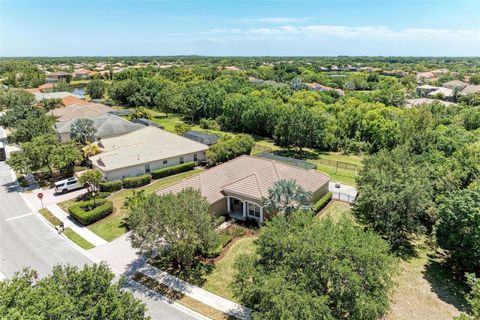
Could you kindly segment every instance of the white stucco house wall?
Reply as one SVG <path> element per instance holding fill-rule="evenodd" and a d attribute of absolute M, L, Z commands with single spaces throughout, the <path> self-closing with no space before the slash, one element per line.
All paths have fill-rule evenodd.
<path fill-rule="evenodd" d="M 102 151 L 101 153 L 90 158 L 93 168 L 98 170 L 102 173 L 104 180 L 114 180 L 146 174 L 158 169 L 189 162 L 193 162 L 198 163 L 205 160 L 205 154 L 208 149 L 208 146 L 155 127 L 149 126 L 123 135 L 100 140 L 98 144 Z"/>

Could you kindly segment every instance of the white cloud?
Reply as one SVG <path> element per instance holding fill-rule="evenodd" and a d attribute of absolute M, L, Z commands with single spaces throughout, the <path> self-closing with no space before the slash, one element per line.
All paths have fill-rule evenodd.
<path fill-rule="evenodd" d="M 312 20 L 312 18 L 310 17 L 295 18 L 291 17 L 262 17 L 262 18 L 240 19 L 230 20 L 236 22 L 257 23 L 278 24 L 293 23 L 297 23 L 306 22 Z"/>

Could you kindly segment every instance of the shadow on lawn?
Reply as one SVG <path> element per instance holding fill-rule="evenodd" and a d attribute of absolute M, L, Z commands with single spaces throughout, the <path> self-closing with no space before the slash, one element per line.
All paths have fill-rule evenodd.
<path fill-rule="evenodd" d="M 465 297 L 468 289 L 464 282 L 461 279 L 457 278 L 445 261 L 445 259 L 436 252 L 427 254 L 428 260 L 423 275 L 426 280 L 430 283 L 433 292 L 443 301 L 454 306 L 459 310 L 464 312 L 468 311 L 468 304 Z"/>
<path fill-rule="evenodd" d="M 166 256 L 158 256 L 151 259 L 149 263 L 161 270 L 162 270 L 176 277 L 192 284 L 196 286 L 202 286 L 206 281 L 205 277 L 212 273 L 215 268 L 213 264 L 202 261 L 198 259 L 195 259 L 191 266 L 187 267 L 176 266 L 172 264 L 171 260 Z"/>

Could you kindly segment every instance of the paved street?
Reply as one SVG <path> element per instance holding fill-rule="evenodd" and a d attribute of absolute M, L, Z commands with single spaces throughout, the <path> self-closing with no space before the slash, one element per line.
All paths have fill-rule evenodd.
<path fill-rule="evenodd" d="M 34 212 L 35 208 L 28 205 L 18 190 L 10 169 L 5 162 L 0 162 L 0 280 L 11 277 L 16 272 L 27 266 L 31 267 L 38 271 L 41 277 L 46 275 L 50 272 L 53 265 L 60 263 L 67 263 L 78 266 L 94 263 L 90 258 L 59 235 L 43 221 L 39 214 Z M 131 288 L 136 296 L 144 301 L 149 309 L 148 314 L 154 319 L 178 319 L 183 320 L 202 319 L 187 309 L 174 305 L 159 298 L 148 294 L 145 290 L 135 290 Z M 0 139 L 3 139 L 4 131 L 0 127 Z"/>

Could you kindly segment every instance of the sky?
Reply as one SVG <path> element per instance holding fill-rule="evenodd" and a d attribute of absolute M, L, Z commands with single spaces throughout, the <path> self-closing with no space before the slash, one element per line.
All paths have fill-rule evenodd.
<path fill-rule="evenodd" d="M 242 1 L 238 0 L 194 1 L 151 1 L 69 1 L 13 1 L 0 0 L 0 56 L 90 56 L 173 55 L 248 56 L 333 56 L 342 55 L 359 56 L 480 56 L 480 0 L 463 1 L 459 0 L 416 1 L 412 0 L 331 1 L 313 0 L 308 1 L 278 0 Z"/>

